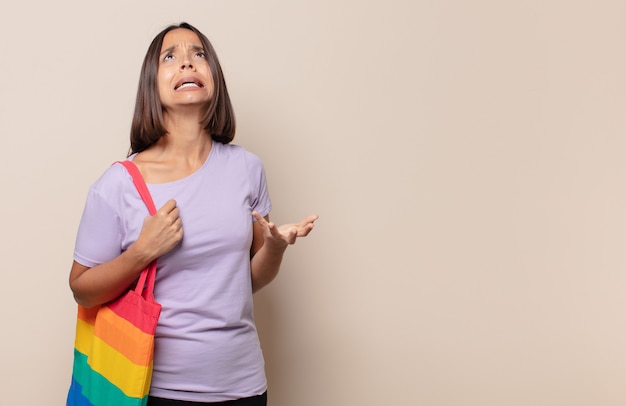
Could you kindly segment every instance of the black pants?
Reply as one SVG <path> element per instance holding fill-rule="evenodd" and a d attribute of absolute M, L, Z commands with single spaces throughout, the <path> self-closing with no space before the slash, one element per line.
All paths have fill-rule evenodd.
<path fill-rule="evenodd" d="M 207 403 L 205 402 L 195 402 L 175 400 L 154 397 L 150 396 L 148 402 L 148 406 L 267 406 L 267 392 L 261 395 L 228 401 Z"/>

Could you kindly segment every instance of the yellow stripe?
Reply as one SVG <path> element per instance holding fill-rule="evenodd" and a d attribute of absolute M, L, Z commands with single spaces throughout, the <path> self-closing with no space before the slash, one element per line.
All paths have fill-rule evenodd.
<path fill-rule="evenodd" d="M 92 369 L 105 377 L 128 396 L 133 397 L 143 397 L 147 395 L 150 387 L 150 379 L 145 379 L 145 377 L 150 377 L 152 372 L 152 363 L 147 366 L 142 366 L 136 365 L 103 341 L 97 337 L 93 336 L 93 326 L 81 320 L 78 320 L 75 347 L 78 351 L 84 354 L 88 357 L 88 362 Z M 128 380 L 129 376 L 136 377 L 136 379 Z M 98 357 L 93 358 L 94 353 Z"/>
<path fill-rule="evenodd" d="M 92 345 L 93 335 L 94 326 L 78 318 L 77 323 L 75 343 L 75 348 L 80 352 L 86 355 L 91 354 L 91 349 Z"/>
<path fill-rule="evenodd" d="M 121 354 L 96 337 L 93 344 L 92 354 L 99 354 L 96 358 L 88 358 L 88 362 L 93 369 L 104 376 L 128 396 L 135 397 L 143 397 L 148 394 L 152 369 L 152 363 L 148 366 L 140 366 L 136 365 L 131 362 Z M 128 377 L 134 377 L 134 379 L 128 379 Z"/>

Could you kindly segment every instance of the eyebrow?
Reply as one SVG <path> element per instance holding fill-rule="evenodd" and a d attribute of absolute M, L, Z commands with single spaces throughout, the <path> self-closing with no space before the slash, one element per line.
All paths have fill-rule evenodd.
<path fill-rule="evenodd" d="M 174 45 L 170 47 L 169 47 L 161 52 L 160 55 L 170 52 L 176 48 L 178 48 L 178 45 Z M 195 51 L 204 51 L 204 48 L 201 46 L 195 45 L 191 45 L 190 48 Z"/>

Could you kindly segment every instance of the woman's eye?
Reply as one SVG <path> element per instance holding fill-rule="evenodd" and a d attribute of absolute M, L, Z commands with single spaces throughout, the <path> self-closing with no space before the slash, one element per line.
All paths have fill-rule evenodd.
<path fill-rule="evenodd" d="M 203 52 L 197 52 L 196 55 L 196 57 L 203 58 L 207 57 L 205 56 L 207 55 Z"/>
<path fill-rule="evenodd" d="M 163 61 L 168 61 L 172 59 L 173 59 L 173 55 L 172 54 L 168 54 L 163 57 Z"/>

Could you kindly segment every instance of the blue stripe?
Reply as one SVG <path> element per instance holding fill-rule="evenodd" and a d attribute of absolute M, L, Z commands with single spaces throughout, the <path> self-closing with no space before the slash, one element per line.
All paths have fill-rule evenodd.
<path fill-rule="evenodd" d="M 75 349 L 74 354 L 74 361 L 72 381 L 68 395 L 67 406 L 147 406 L 148 395 L 142 398 L 128 397 L 117 387 L 100 374 L 92 369 L 88 364 L 87 356 Z"/>
<path fill-rule="evenodd" d="M 72 376 L 72 380 L 67 399 L 66 406 L 94 406 L 82 393 L 82 386 Z"/>

